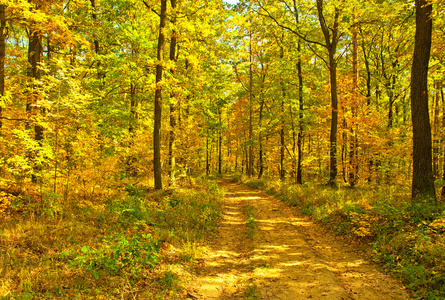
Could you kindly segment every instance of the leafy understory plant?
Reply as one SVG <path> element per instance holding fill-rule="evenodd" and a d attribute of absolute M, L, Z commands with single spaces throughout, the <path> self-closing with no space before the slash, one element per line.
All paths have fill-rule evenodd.
<path fill-rule="evenodd" d="M 101 273 L 106 274 L 116 274 L 123 269 L 127 269 L 131 275 L 138 272 L 143 268 L 152 268 L 158 261 L 158 257 L 159 247 L 158 242 L 154 240 L 150 234 L 138 236 L 133 236 L 131 239 L 121 234 L 114 236 L 104 237 L 102 248 L 97 249 L 87 246 L 82 246 L 78 249 L 67 253 L 62 251 L 60 258 L 68 260 L 70 266 L 74 269 L 80 269 L 89 272 L 97 279 L 101 278 Z"/>
<path fill-rule="evenodd" d="M 281 200 L 289 205 L 297 208 L 304 214 L 309 215 L 324 224 L 328 224 L 337 234 L 347 236 L 352 239 L 371 245 L 375 260 L 382 264 L 396 276 L 401 278 L 407 287 L 411 289 L 416 297 L 424 299 L 445 299 L 445 264 L 443 258 L 445 254 L 445 240 L 443 236 L 445 229 L 445 206 L 441 205 L 435 206 L 414 204 L 410 201 L 409 192 L 406 188 L 384 186 L 373 189 L 365 187 L 357 187 L 353 189 L 340 187 L 335 189 L 307 184 L 303 185 L 279 185 L 274 182 L 267 182 L 261 189 L 268 191 L 274 189 Z M 427 198 L 424 203 L 429 203 Z"/>
<path fill-rule="evenodd" d="M 246 215 L 247 219 L 245 223 L 247 227 L 246 234 L 249 238 L 253 238 L 253 236 L 257 227 L 256 219 L 255 219 L 252 206 L 248 204 L 245 204 L 243 207 L 243 213 Z"/>
<path fill-rule="evenodd" d="M 245 294 L 246 299 L 251 300 L 253 300 L 258 299 L 257 290 L 257 285 L 255 283 L 251 283 L 253 284 L 248 285 L 246 289 Z"/>

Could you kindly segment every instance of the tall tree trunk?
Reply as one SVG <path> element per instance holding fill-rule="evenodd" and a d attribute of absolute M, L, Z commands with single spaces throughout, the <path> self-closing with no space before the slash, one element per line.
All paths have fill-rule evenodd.
<path fill-rule="evenodd" d="M 281 126 L 279 134 L 280 134 L 280 180 L 284 181 L 285 179 L 285 165 L 284 167 L 285 159 L 285 127 L 284 129 L 285 124 L 284 119 L 284 115 L 281 116 Z M 284 105 L 284 97 L 286 97 L 286 93 L 284 87 L 283 88 L 283 98 L 281 102 L 281 109 L 283 115 L 285 112 Z"/>
<path fill-rule="evenodd" d="M 93 40 L 96 57 L 96 66 L 98 83 L 99 89 L 103 89 L 104 74 L 101 70 L 101 61 L 98 55 L 100 54 L 100 43 L 98 39 L 97 34 L 93 32 Z M 97 8 L 96 4 L 96 0 L 90 0 L 91 5 L 92 9 L 92 13 L 91 17 L 92 17 L 94 23 L 97 23 L 97 11 L 96 13 Z"/>
<path fill-rule="evenodd" d="M 238 169 L 238 159 L 239 149 L 240 151 L 238 140 L 236 142 L 235 158 L 235 169 L 234 167 L 235 171 L 234 169 L 235 173 L 236 173 Z"/>
<path fill-rule="evenodd" d="M 393 113 L 394 95 L 393 91 L 390 87 L 387 91 L 388 91 L 388 123 L 387 127 L 390 128 L 394 127 L 393 126 Z"/>
<path fill-rule="evenodd" d="M 348 144 L 347 125 L 348 127 L 345 116 L 346 115 L 345 110 L 347 108 L 342 108 L 342 105 L 341 108 L 343 113 L 341 122 L 342 134 L 341 157 L 341 171 L 342 177 L 344 182 L 347 182 L 347 167 L 346 163 L 347 159 L 347 149 Z"/>
<path fill-rule="evenodd" d="M 371 72 L 370 67 L 369 56 L 366 50 L 364 38 L 362 40 L 361 46 L 362 48 L 366 72 L 366 102 L 367 106 L 370 106 L 371 102 Z M 360 32 L 363 37 L 363 34 L 363 33 L 360 27 L 359 28 Z"/>
<path fill-rule="evenodd" d="M 222 174 L 222 115 L 221 109 L 218 109 L 219 126 L 218 135 L 218 173 L 221 174 Z"/>
<path fill-rule="evenodd" d="M 29 30 L 28 55 L 28 60 L 29 66 L 27 71 L 27 75 L 31 81 L 29 88 L 30 89 L 26 105 L 26 111 L 29 117 L 34 123 L 34 139 L 40 144 L 42 143 L 44 130 L 43 126 L 39 124 L 37 118 L 40 112 L 39 105 L 39 100 L 40 96 L 38 84 L 36 83 L 41 77 L 39 66 L 40 65 L 42 48 L 42 40 L 40 32 L 32 26 L 31 26 Z M 32 181 L 37 183 L 38 178 L 34 172 L 32 175 Z M 38 165 L 33 168 L 38 171 L 40 169 Z M 29 120 L 27 127 L 30 128 L 30 124 Z M 37 153 L 32 153 L 33 158 Z"/>
<path fill-rule="evenodd" d="M 4 97 L 5 87 L 5 67 L 6 47 L 5 36 L 6 22 L 5 11 L 6 5 L 0 5 L 0 96 Z M 2 129 L 3 125 L 2 120 L 2 106 L 0 101 L 0 136 L 2 133 Z"/>
<path fill-rule="evenodd" d="M 96 0 L 90 0 L 90 1 L 92 8 L 92 18 L 94 22 L 97 22 L 96 4 Z M 99 42 L 95 35 L 94 39 L 95 53 L 98 54 L 99 54 L 100 50 Z M 100 65 L 99 61 L 98 64 L 99 65 Z"/>
<path fill-rule="evenodd" d="M 170 94 L 170 129 L 169 134 L 168 157 L 168 167 L 169 185 L 175 185 L 175 155 L 174 150 L 176 134 L 176 118 L 177 94 L 174 88 Z M 177 33 L 175 29 L 172 30 L 170 45 L 170 61 L 177 63 L 176 47 L 177 49 Z M 172 17 L 171 18 L 172 27 L 175 28 L 176 18 L 177 0 L 171 0 Z M 170 73 L 174 76 L 175 72 L 174 68 L 170 69 Z"/>
<path fill-rule="evenodd" d="M 442 83 L 441 85 L 440 92 L 441 96 L 442 110 L 442 134 L 442 142 L 443 140 L 443 131 L 445 127 L 445 100 L 443 88 Z M 442 174 L 442 180 L 445 181 L 445 154 L 443 157 L 443 161 L 442 162 L 443 164 L 442 169 L 443 167 Z M 440 201 L 443 202 L 445 201 L 445 186 L 443 186 L 441 192 Z"/>
<path fill-rule="evenodd" d="M 318 19 L 324 36 L 329 59 L 328 61 L 329 65 L 330 77 L 331 99 L 331 117 L 330 140 L 330 176 L 328 184 L 333 186 L 336 185 L 335 181 L 337 174 L 337 138 L 338 116 L 338 104 L 337 81 L 337 64 L 335 56 L 338 39 L 339 23 L 338 23 L 340 12 L 338 8 L 335 8 L 334 23 L 332 27 L 328 27 L 323 12 L 323 0 L 317 0 Z"/>
<path fill-rule="evenodd" d="M 357 156 L 358 155 L 357 150 L 358 145 L 357 128 L 358 94 L 358 55 L 357 32 L 357 27 L 356 24 L 353 28 L 352 40 L 353 44 L 352 62 L 353 68 L 353 91 L 352 96 L 353 102 L 351 106 L 352 113 L 351 132 L 349 155 L 349 161 L 350 165 L 349 170 L 349 183 L 351 187 L 355 187 L 357 176 L 357 167 L 358 169 Z"/>
<path fill-rule="evenodd" d="M 299 57 L 297 64 L 298 75 L 299 83 L 298 93 L 299 101 L 299 128 L 297 140 L 297 148 L 298 154 L 297 167 L 296 184 L 302 184 L 302 169 L 303 153 L 302 149 L 303 135 L 304 126 L 303 119 L 304 106 L 303 97 L 303 79 L 301 63 L 301 59 Z M 297 47 L 300 48 L 300 42 Z"/>
<path fill-rule="evenodd" d="M 157 54 L 157 58 L 158 62 L 156 68 L 156 86 L 154 104 L 154 124 L 153 141 L 154 153 L 153 157 L 154 161 L 154 174 L 155 190 L 162 190 L 162 177 L 161 154 L 161 145 L 160 134 L 162 111 L 162 88 L 161 84 L 163 69 L 164 52 L 165 38 L 165 32 L 167 13 L 167 0 L 161 0 L 160 24 L 159 31 L 158 45 Z"/>
<path fill-rule="evenodd" d="M 138 114 L 137 110 L 138 104 L 137 97 L 136 99 L 137 84 L 131 83 L 130 84 L 130 112 L 129 131 L 130 135 L 134 132 L 138 118 Z"/>
<path fill-rule="evenodd" d="M 435 202 L 435 191 L 432 170 L 432 148 L 431 129 L 428 105 L 428 86 L 427 82 L 428 76 L 428 69 L 431 47 L 432 25 L 432 5 L 426 0 L 415 0 L 416 8 L 416 25 L 415 42 L 411 75 L 411 107 L 413 130 L 413 166 L 412 189 L 412 198 L 414 202 L 425 200 Z"/>
<path fill-rule="evenodd" d="M 369 107 L 371 104 L 371 74 L 369 58 L 369 52 L 365 51 L 367 50 L 365 45 L 364 38 L 362 38 L 361 47 L 362 47 L 364 63 L 365 63 L 366 75 L 366 105 Z M 368 169 L 368 174 L 367 181 L 370 182 L 372 181 L 373 163 L 372 153 L 371 152 L 368 156 L 368 163 L 367 161 Z M 360 32 L 362 37 L 364 37 L 364 35 L 360 27 L 359 26 Z M 375 102 L 378 103 L 378 101 Z"/>
<path fill-rule="evenodd" d="M 210 175 L 210 160 L 209 155 L 210 157 L 209 152 L 209 138 L 207 133 L 206 140 L 206 174 L 207 176 Z"/>
<path fill-rule="evenodd" d="M 296 169 L 297 169 L 296 178 L 296 184 L 302 184 L 302 167 L 303 153 L 302 149 L 303 135 L 304 126 L 303 121 L 303 113 L 304 109 L 303 94 L 303 75 L 302 71 L 301 48 L 301 40 L 298 36 L 297 50 L 298 54 L 299 54 L 297 64 L 298 88 L 298 98 L 299 102 L 298 119 L 299 129 L 297 139 L 297 145 L 298 157 Z M 293 0 L 294 9 L 296 13 L 295 12 L 296 23 L 299 24 L 299 16 L 296 4 L 296 0 Z"/>
<path fill-rule="evenodd" d="M 331 50 L 329 54 L 330 75 L 331 89 L 331 104 L 332 108 L 331 115 L 330 143 L 330 173 L 329 184 L 335 184 L 335 179 L 337 175 L 337 138 L 338 116 L 338 104 L 337 87 L 337 83 L 336 70 L 337 64 L 334 57 L 335 49 L 333 51 Z"/>
<path fill-rule="evenodd" d="M 247 172 L 249 177 L 252 177 L 254 174 L 253 148 L 253 60 L 252 37 L 252 33 L 250 30 L 249 37 L 249 131 L 248 154 L 248 161 Z"/>
<path fill-rule="evenodd" d="M 130 112 L 128 128 L 128 132 L 131 137 L 128 148 L 130 149 L 133 145 L 134 132 L 136 128 L 138 120 L 138 110 L 137 112 L 138 103 L 136 95 L 137 89 L 137 84 L 130 83 Z M 133 163 L 137 160 L 134 154 L 130 152 L 130 154 L 127 159 L 126 164 L 126 171 L 129 176 L 133 176 L 137 174 L 132 167 Z"/>
<path fill-rule="evenodd" d="M 280 129 L 279 133 L 280 137 L 280 180 L 283 181 L 285 180 L 285 165 L 284 167 L 285 159 L 285 120 L 284 113 L 285 115 L 284 101 L 287 95 L 286 93 L 286 89 L 283 81 L 281 81 L 282 97 L 280 105 L 281 107 L 281 112 Z M 280 59 L 282 59 L 283 61 L 284 55 L 284 50 L 282 46 L 280 46 Z M 282 40 L 284 40 L 284 35 L 283 33 Z"/>
<path fill-rule="evenodd" d="M 262 126 L 263 116 L 264 102 L 264 98 L 261 94 L 260 96 L 260 100 L 259 119 L 259 131 L 258 135 L 259 149 L 259 169 L 258 178 L 259 180 L 262 176 L 264 171 L 263 146 Z"/>
<path fill-rule="evenodd" d="M 435 90 L 434 106 L 433 113 L 434 111 L 433 122 L 432 134 L 433 156 L 433 175 L 435 179 L 439 178 L 440 168 L 439 164 L 440 164 L 439 157 L 440 159 L 440 137 L 439 114 L 439 109 L 440 95 L 441 83 L 438 79 L 435 82 L 435 86 L 436 92 Z"/>

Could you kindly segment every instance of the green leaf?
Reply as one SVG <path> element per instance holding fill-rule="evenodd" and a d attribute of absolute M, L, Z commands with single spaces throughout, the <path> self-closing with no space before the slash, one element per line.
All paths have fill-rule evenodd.
<path fill-rule="evenodd" d="M 94 279 L 99 279 L 100 277 L 99 273 L 93 270 L 92 271 L 92 275 L 96 278 Z"/>

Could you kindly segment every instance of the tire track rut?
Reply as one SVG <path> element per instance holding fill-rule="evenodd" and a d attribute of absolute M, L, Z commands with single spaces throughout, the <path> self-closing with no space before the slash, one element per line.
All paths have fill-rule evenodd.
<path fill-rule="evenodd" d="M 297 211 L 262 191 L 252 190 L 246 187 L 223 180 L 219 182 L 226 190 L 223 218 L 218 233 L 210 242 L 207 250 L 200 259 L 200 267 L 195 269 L 188 290 L 188 298 L 201 299 L 359 299 L 411 299 L 403 286 L 390 277 L 378 271 L 376 266 L 366 261 L 306 217 L 299 215 Z M 247 218 L 243 211 L 244 205 L 250 205 L 253 209 L 256 227 L 253 236 L 246 235 L 247 228 L 245 223 Z"/>

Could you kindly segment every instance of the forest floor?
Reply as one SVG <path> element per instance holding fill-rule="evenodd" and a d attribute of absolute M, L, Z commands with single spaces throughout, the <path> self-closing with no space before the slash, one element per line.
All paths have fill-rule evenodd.
<path fill-rule="evenodd" d="M 411 297 L 402 285 L 389 276 L 379 271 L 377 266 L 371 263 L 353 247 L 338 239 L 320 225 L 315 223 L 278 199 L 262 191 L 251 189 L 245 186 L 230 182 L 226 179 L 219 182 L 226 192 L 223 217 L 218 233 L 209 242 L 206 249 L 195 261 L 187 279 L 187 298 L 196 299 L 411 299 Z"/>

